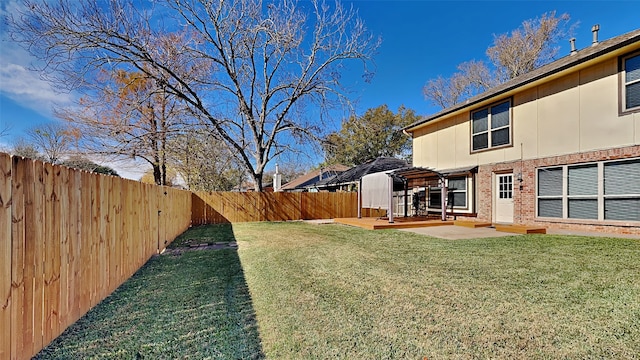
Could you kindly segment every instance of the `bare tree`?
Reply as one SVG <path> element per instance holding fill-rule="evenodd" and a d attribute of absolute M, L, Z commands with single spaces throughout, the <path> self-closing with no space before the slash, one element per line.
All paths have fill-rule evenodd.
<path fill-rule="evenodd" d="M 474 60 L 460 64 L 458 68 L 459 71 L 455 73 L 449 78 L 444 78 L 440 76 L 435 79 L 429 80 L 423 89 L 424 95 L 435 104 L 443 108 L 452 106 L 468 98 L 497 84 L 490 71 L 486 65 L 481 61 Z"/>
<path fill-rule="evenodd" d="M 13 156 L 19 156 L 35 160 L 39 160 L 44 161 L 45 159 L 38 150 L 35 145 L 31 143 L 26 141 L 26 140 L 22 138 L 15 141 L 10 152 Z"/>
<path fill-rule="evenodd" d="M 315 113 L 325 114 L 336 106 L 349 102 L 340 80 L 345 61 L 358 60 L 363 64 L 365 76 L 371 76 L 367 66 L 380 41 L 370 34 L 353 9 L 346 9 L 339 2 L 329 5 L 319 0 L 298 3 L 294 0 L 275 1 L 264 4 L 258 0 L 160 0 L 152 3 L 123 0 L 100 1 L 96 0 L 58 0 L 54 3 L 26 0 L 23 15 L 10 19 L 12 37 L 45 62 L 42 70 L 69 88 L 77 89 L 91 84 L 96 72 L 104 68 L 121 68 L 143 72 L 186 104 L 197 118 L 206 123 L 210 131 L 243 165 L 254 179 L 256 191 L 261 189 L 260 181 L 266 165 L 271 159 L 299 143 L 316 139 L 320 126 L 317 115 L 311 115 L 307 108 L 314 105 Z M 165 47 L 154 46 L 160 41 L 167 41 L 170 35 L 183 39 Z M 166 47 L 172 56 L 166 56 Z"/>
<path fill-rule="evenodd" d="M 61 124 L 57 123 L 48 123 L 39 125 L 26 130 L 26 134 L 30 140 L 30 144 L 40 153 L 42 154 L 44 160 L 51 163 L 57 164 L 61 161 L 63 156 L 67 155 L 69 151 L 71 143 L 71 138 L 67 128 Z"/>
<path fill-rule="evenodd" d="M 78 107 L 57 110 L 56 115 L 68 122 L 77 140 L 78 147 L 82 152 L 93 155 L 126 157 L 142 159 L 151 165 L 154 182 L 159 185 L 169 185 L 167 175 L 168 143 L 182 130 L 187 112 L 186 106 L 153 79 L 141 72 L 128 72 L 119 70 L 111 74 L 106 74 L 96 80 L 104 83 L 100 91 L 91 96 L 80 99 Z"/>
<path fill-rule="evenodd" d="M 494 35 L 494 44 L 487 49 L 486 54 L 491 62 L 493 71 L 483 61 L 471 61 L 463 63 L 458 66 L 458 71 L 449 78 L 440 77 L 428 81 L 423 90 L 425 98 L 441 108 L 446 108 L 454 105 L 499 84 L 526 73 L 554 60 L 558 52 L 557 42 L 567 36 L 573 30 L 568 25 L 570 18 L 566 13 L 556 17 L 556 12 L 544 13 L 540 18 L 525 20 L 521 27 L 508 34 Z"/>
<path fill-rule="evenodd" d="M 11 128 L 8 124 L 2 124 L 4 125 L 0 126 L 0 137 L 2 137 L 7 136 Z"/>

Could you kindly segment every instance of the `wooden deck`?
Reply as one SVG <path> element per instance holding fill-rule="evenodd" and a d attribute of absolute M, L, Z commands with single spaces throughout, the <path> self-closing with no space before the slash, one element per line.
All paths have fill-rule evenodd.
<path fill-rule="evenodd" d="M 394 223 L 389 223 L 388 218 L 377 218 L 370 217 L 366 218 L 335 218 L 333 222 L 348 225 L 355 226 L 370 230 L 389 229 L 410 228 L 449 225 L 453 225 L 455 221 L 446 221 L 424 218 L 394 218 Z"/>

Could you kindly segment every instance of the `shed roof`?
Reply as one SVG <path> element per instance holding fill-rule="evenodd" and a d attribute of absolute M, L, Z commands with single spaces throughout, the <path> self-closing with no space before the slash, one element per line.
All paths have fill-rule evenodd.
<path fill-rule="evenodd" d="M 325 186 L 351 183 L 360 180 L 363 176 L 374 173 L 390 170 L 407 167 L 408 163 L 404 160 L 390 157 L 379 157 L 374 159 L 353 167 L 348 170 L 329 179 L 317 183 L 318 186 L 322 185 Z"/>
<path fill-rule="evenodd" d="M 337 164 L 333 165 L 319 169 L 312 170 L 301 176 L 289 182 L 282 186 L 282 190 L 292 190 L 298 188 L 304 188 L 308 186 L 312 185 L 318 181 L 321 176 L 326 176 L 327 179 L 337 174 L 345 171 L 349 169 L 346 165 Z"/>

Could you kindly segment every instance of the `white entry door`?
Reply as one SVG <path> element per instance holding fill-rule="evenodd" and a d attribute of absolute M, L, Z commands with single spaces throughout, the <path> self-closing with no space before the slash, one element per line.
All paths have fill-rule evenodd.
<path fill-rule="evenodd" d="M 496 188 L 494 193 L 495 199 L 495 223 L 513 223 L 513 214 L 514 210 L 513 199 L 513 174 L 496 174 Z"/>

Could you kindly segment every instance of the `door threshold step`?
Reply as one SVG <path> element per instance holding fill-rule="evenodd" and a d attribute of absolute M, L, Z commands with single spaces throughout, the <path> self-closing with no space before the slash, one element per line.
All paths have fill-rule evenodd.
<path fill-rule="evenodd" d="M 515 233 L 522 234 L 546 234 L 546 228 L 537 226 L 518 225 L 500 224 L 494 224 L 496 231 Z"/>

